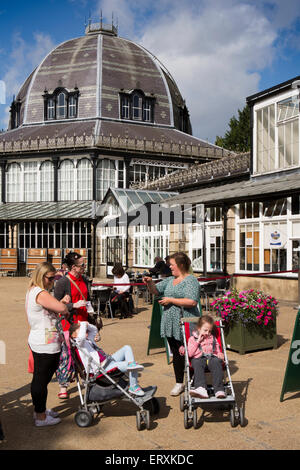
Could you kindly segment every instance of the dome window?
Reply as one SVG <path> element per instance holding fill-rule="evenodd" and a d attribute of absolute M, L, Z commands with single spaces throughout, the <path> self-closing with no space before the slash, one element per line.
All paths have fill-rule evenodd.
<path fill-rule="evenodd" d="M 135 90 L 131 93 L 120 93 L 120 111 L 121 119 L 134 120 L 139 121 L 150 122 L 154 122 L 154 108 L 155 98 L 151 97 L 146 97 L 142 90 Z"/>
<path fill-rule="evenodd" d="M 49 99 L 47 103 L 47 119 L 52 120 L 50 119 L 55 119 L 55 101 L 53 99 Z"/>
<path fill-rule="evenodd" d="M 61 92 L 62 93 L 59 93 L 57 100 L 57 119 L 66 118 L 67 113 L 66 100 L 66 98 L 65 93 Z"/>
<path fill-rule="evenodd" d="M 57 120 L 73 118 L 77 118 L 78 108 L 78 102 L 79 90 L 75 87 L 75 91 L 69 92 L 63 88 L 58 88 L 50 95 L 46 89 L 43 96 L 44 100 L 44 116 L 45 120 Z"/>

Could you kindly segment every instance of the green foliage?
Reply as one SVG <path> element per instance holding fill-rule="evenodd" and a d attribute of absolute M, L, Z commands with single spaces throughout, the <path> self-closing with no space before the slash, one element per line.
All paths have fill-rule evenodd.
<path fill-rule="evenodd" d="M 250 137 L 251 133 L 250 124 L 250 110 L 247 104 L 243 110 L 238 110 L 238 119 L 234 116 L 230 119 L 229 124 L 229 130 L 226 132 L 224 137 L 217 136 L 216 139 L 215 144 L 226 149 L 238 152 L 246 152 L 250 150 Z"/>

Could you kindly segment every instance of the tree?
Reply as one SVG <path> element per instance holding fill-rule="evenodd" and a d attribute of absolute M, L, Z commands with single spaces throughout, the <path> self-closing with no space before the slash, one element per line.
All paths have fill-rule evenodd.
<path fill-rule="evenodd" d="M 226 149 L 238 152 L 246 152 L 250 150 L 250 137 L 251 133 L 250 126 L 250 110 L 247 104 L 242 111 L 238 109 L 238 119 L 234 116 L 230 119 L 229 124 L 229 130 L 227 130 L 224 137 L 216 136 L 215 144 Z"/>

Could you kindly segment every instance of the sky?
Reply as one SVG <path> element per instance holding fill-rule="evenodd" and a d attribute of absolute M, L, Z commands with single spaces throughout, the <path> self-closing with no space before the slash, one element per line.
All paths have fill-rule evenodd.
<path fill-rule="evenodd" d="M 49 52 L 63 41 L 84 35 L 85 22 L 90 16 L 93 22 L 99 20 L 101 10 L 106 22 L 118 21 L 119 35 L 144 46 L 160 60 L 173 76 L 189 109 L 194 135 L 213 144 L 217 135 L 223 136 L 227 130 L 230 118 L 237 115 L 237 111 L 245 106 L 246 97 L 300 75 L 300 0 L 151 0 L 35 0 L 0 0 L 0 129 L 7 129 L 9 109 L 12 100 L 27 77 Z"/>

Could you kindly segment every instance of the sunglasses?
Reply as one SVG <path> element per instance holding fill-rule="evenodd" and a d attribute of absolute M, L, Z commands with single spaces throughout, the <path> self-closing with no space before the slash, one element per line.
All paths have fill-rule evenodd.
<path fill-rule="evenodd" d="M 48 276 L 50 277 L 46 276 L 45 277 L 50 281 L 51 281 L 55 280 L 55 276 Z"/>
<path fill-rule="evenodd" d="M 79 267 L 85 267 L 85 263 L 81 263 L 83 264 L 77 264 L 74 266 Z"/>

